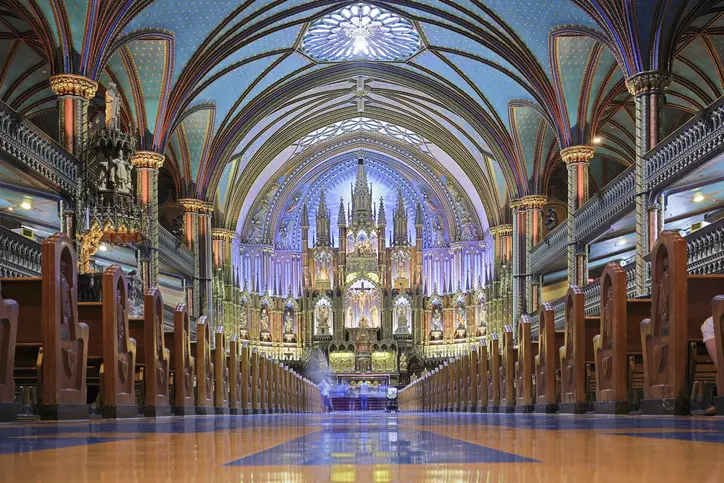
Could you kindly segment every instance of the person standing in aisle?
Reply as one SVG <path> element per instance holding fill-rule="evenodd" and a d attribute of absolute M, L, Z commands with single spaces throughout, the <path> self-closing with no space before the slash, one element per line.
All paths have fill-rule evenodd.
<path fill-rule="evenodd" d="M 361 410 L 364 411 L 368 410 L 368 397 L 369 387 L 366 381 L 362 380 L 358 387 L 360 400 Z"/>

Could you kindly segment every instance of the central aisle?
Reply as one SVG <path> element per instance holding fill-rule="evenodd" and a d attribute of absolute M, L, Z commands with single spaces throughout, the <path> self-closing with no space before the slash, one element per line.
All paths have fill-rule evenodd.
<path fill-rule="evenodd" d="M 70 477 L 75 482 L 146 482 L 353 482 L 438 482 L 581 481 L 612 482 L 633 480 L 646 482 L 689 481 L 704 483 L 719 481 L 724 473 L 724 419 L 615 417 L 460 414 L 395 414 L 351 412 L 335 414 L 172 418 L 158 420 L 100 421 L 55 424 L 32 422 L 0 426 L 0 482 L 26 482 L 57 481 Z"/>

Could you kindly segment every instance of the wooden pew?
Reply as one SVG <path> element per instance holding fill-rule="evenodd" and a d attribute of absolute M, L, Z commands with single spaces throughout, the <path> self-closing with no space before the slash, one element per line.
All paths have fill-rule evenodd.
<path fill-rule="evenodd" d="M 560 369 L 560 359 L 558 350 L 565 342 L 565 331 L 555 331 L 555 314 L 551 304 L 543 303 L 541 307 L 539 319 L 539 353 L 534 358 L 536 385 L 535 413 L 555 413 L 558 408 L 558 403 L 556 376 L 556 371 Z"/>
<path fill-rule="evenodd" d="M 459 403 L 459 385 L 458 387 L 459 380 L 458 375 L 460 366 L 458 357 L 452 357 L 448 367 L 450 379 L 449 377 L 450 394 L 446 410 L 450 412 L 456 411 Z"/>
<path fill-rule="evenodd" d="M 488 384 L 487 380 L 488 376 L 488 359 L 487 342 L 484 338 L 480 343 L 478 349 L 478 360 L 477 379 L 476 383 L 477 387 L 477 397 L 476 412 L 487 413 L 488 391 Z"/>
<path fill-rule="evenodd" d="M 45 240 L 42 247 L 42 278 L 6 278 L 1 280 L 4 299 L 14 299 L 18 305 L 18 320 L 16 336 L 14 378 L 17 385 L 39 385 L 39 410 L 41 419 L 53 420 L 86 419 L 90 416 L 87 403 L 86 367 L 89 333 L 88 325 L 79 322 L 77 310 L 77 258 L 71 242 L 65 234 L 55 234 Z"/>
<path fill-rule="evenodd" d="M 518 349 L 517 360 L 515 364 L 516 390 L 516 403 L 515 410 L 519 413 L 531 413 L 534 409 L 533 377 L 533 362 L 538 353 L 538 343 L 531 340 L 531 319 L 526 315 L 522 315 L 518 327 Z"/>
<path fill-rule="evenodd" d="M 238 415 L 242 414 L 242 400 L 243 396 L 242 385 L 243 380 L 242 376 L 240 356 L 239 345 L 236 335 L 232 335 L 230 339 L 230 348 L 227 360 L 227 365 L 229 369 L 229 379 L 231 386 L 229 396 L 229 402 L 230 414 L 234 415 Z"/>
<path fill-rule="evenodd" d="M 196 330 L 197 338 L 196 342 L 192 342 L 192 349 L 195 355 L 197 372 L 196 385 L 196 414 L 201 415 L 209 415 L 215 413 L 214 404 L 214 365 L 211 355 L 211 328 L 206 316 L 201 316 L 197 321 Z"/>
<path fill-rule="evenodd" d="M 173 383 L 173 413 L 180 416 L 195 414 L 194 382 L 196 362 L 191 350 L 190 318 L 185 304 L 178 304 L 174 313 L 174 333 L 164 333 L 165 346 L 170 350 L 170 365 L 173 372 L 170 379 Z"/>
<path fill-rule="evenodd" d="M 248 342 L 242 342 L 240 360 L 241 365 L 240 369 L 241 377 L 241 414 L 247 415 L 251 413 L 252 406 L 251 401 L 252 386 L 251 373 L 251 357 Z"/>
<path fill-rule="evenodd" d="M 215 347 L 211 352 L 211 360 L 213 361 L 214 375 L 214 402 L 215 414 L 224 415 L 230 414 L 230 400 L 231 384 L 230 371 L 227 364 L 226 347 L 226 338 L 223 327 L 219 326 L 216 330 L 215 337 Z"/>
<path fill-rule="evenodd" d="M 18 304 L 13 300 L 4 300 L 0 294 L 0 422 L 15 421 L 19 407 L 14 401 L 15 396 L 14 369 L 15 350 L 18 324 Z"/>
<path fill-rule="evenodd" d="M 443 412 L 448 411 L 450 399 L 451 399 L 451 391 L 452 387 L 451 378 L 450 361 L 445 361 L 443 362 L 441 370 L 439 376 L 440 383 L 441 401 L 441 411 Z"/>
<path fill-rule="evenodd" d="M 500 385 L 501 381 L 500 376 L 500 362 L 499 339 L 497 334 L 493 333 L 490 338 L 489 357 L 489 361 L 487 375 L 488 396 L 487 413 L 496 413 L 500 411 L 501 394 Z"/>
<path fill-rule="evenodd" d="M 466 383 L 467 391 L 467 401 L 466 408 L 467 412 L 477 412 L 478 396 L 478 349 L 476 345 L 472 345 L 470 353 L 468 357 L 468 371 Z"/>
<path fill-rule="evenodd" d="M 469 382 L 470 360 L 470 353 L 465 353 L 460 360 L 461 365 L 459 375 L 459 384 L 460 402 L 458 407 L 458 411 L 468 412 L 469 396 Z"/>
<path fill-rule="evenodd" d="M 515 370 L 517 351 L 514 345 L 513 330 L 510 325 L 505 325 L 503 332 L 503 338 L 500 374 L 500 406 L 501 412 L 507 413 L 511 413 L 515 412 L 516 397 L 515 392 Z"/>
<path fill-rule="evenodd" d="M 640 330 L 642 320 L 650 314 L 651 306 L 651 299 L 641 299 L 627 300 L 625 270 L 617 263 L 613 262 L 606 266 L 601 278 L 600 334 L 594 337 L 594 347 L 596 382 L 596 400 L 593 411 L 597 414 L 625 414 L 629 412 L 632 386 L 631 375 L 631 359 L 640 361 L 642 357 Z"/>
<path fill-rule="evenodd" d="M 581 414 L 588 410 L 587 396 L 588 392 L 587 375 L 587 364 L 590 368 L 594 365 L 593 344 L 593 339 L 598 333 L 600 326 L 600 317 L 585 317 L 585 301 L 583 292 L 576 285 L 569 287 L 565 302 L 565 338 L 564 345 L 559 349 L 561 364 L 561 400 L 559 409 L 561 413 Z"/>
<path fill-rule="evenodd" d="M 641 403 L 641 413 L 646 414 L 690 414 L 690 390 L 692 381 L 697 377 L 697 364 L 704 362 L 705 355 L 697 357 L 702 345 L 701 325 L 711 314 L 711 301 L 718 295 L 724 292 L 724 275 L 688 275 L 687 258 L 687 241 L 675 231 L 663 231 L 657 240 L 651 255 L 652 283 L 651 318 L 641 322 L 641 336 L 645 375 L 644 386 L 644 398 Z"/>
<path fill-rule="evenodd" d="M 129 319 L 130 336 L 136 341 L 136 367 L 143 367 L 143 415 L 149 417 L 170 416 L 172 412 L 170 404 L 170 375 L 171 361 L 170 350 L 165 347 L 164 326 L 164 304 L 160 290 L 156 287 L 151 287 L 144 296 L 144 319 Z"/>
<path fill-rule="evenodd" d="M 718 396 L 714 402 L 717 415 L 724 415 L 724 296 L 718 295 L 712 301 L 712 314 L 714 326 L 717 363 L 717 388 Z"/>
<path fill-rule="evenodd" d="M 252 414 L 261 414 L 263 410 L 262 405 L 262 383 L 261 379 L 262 375 L 261 366 L 261 361 L 259 355 L 258 350 L 255 346 L 251 352 L 251 410 Z"/>

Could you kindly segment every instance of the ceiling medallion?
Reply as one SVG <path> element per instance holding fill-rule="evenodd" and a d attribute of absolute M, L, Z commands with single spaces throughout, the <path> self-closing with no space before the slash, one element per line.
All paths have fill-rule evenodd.
<path fill-rule="evenodd" d="M 364 3 L 357 3 L 343 8 L 313 22 L 303 36 L 301 51 L 316 61 L 334 62 L 361 60 L 382 61 L 401 61 L 409 59 L 422 49 L 422 40 L 414 25 L 408 20 L 381 8 Z"/>

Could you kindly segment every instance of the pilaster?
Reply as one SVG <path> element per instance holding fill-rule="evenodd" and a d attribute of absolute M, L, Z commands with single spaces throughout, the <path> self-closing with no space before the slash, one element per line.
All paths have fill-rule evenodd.
<path fill-rule="evenodd" d="M 149 287 L 155 286 L 158 282 L 159 264 L 158 189 L 158 178 L 159 170 L 163 165 L 165 158 L 163 154 L 147 151 L 137 151 L 131 160 L 136 172 L 136 186 L 138 198 L 142 205 L 145 229 L 149 247 L 148 260 L 149 265 L 148 274 L 148 280 L 144 280 L 144 286 Z"/>
<path fill-rule="evenodd" d="M 594 146 L 580 145 L 565 148 L 560 153 L 568 171 L 568 225 L 567 234 L 568 238 L 567 259 L 569 285 L 575 284 L 581 286 L 587 282 L 588 272 L 587 247 L 577 247 L 575 237 L 573 218 L 574 213 L 589 199 L 589 164 L 594 155 Z"/>

